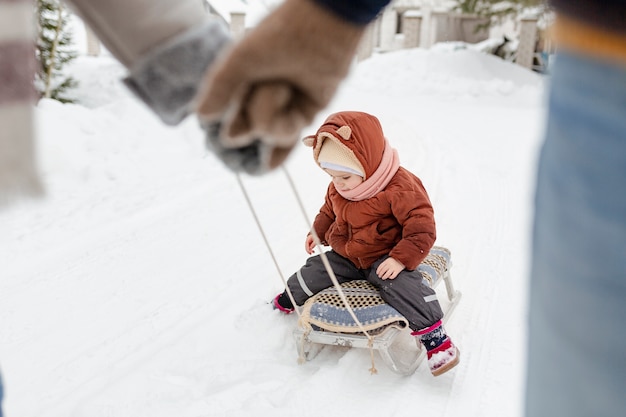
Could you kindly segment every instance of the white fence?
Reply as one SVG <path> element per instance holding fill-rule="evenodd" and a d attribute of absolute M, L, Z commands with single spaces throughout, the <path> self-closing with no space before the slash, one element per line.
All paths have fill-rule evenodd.
<path fill-rule="evenodd" d="M 489 35 L 488 18 L 446 11 L 431 10 L 427 6 L 420 9 L 412 9 L 388 8 L 371 24 L 362 41 L 357 56 L 358 60 L 367 59 L 374 51 L 385 52 L 401 49 L 421 47 L 428 48 L 439 42 L 459 41 L 469 43 L 477 43 L 487 39 Z M 518 32 L 519 43 L 515 62 L 529 69 L 533 67 L 533 63 L 537 41 L 537 17 L 524 17 L 519 19 Z"/>
<path fill-rule="evenodd" d="M 386 52 L 400 49 L 421 47 L 428 48 L 439 42 L 460 41 L 470 43 L 476 43 L 487 39 L 489 35 L 488 19 L 475 16 L 445 11 L 433 10 L 426 5 L 418 9 L 389 7 L 373 22 L 369 25 L 357 53 L 357 60 L 363 60 L 372 55 L 375 51 Z M 537 37 L 537 18 L 525 17 L 520 19 L 519 30 L 519 41 L 516 62 L 529 69 L 533 67 Z M 239 12 L 233 12 L 230 16 L 229 24 L 235 40 L 244 35 L 246 30 L 245 22 L 246 14 Z M 87 46 L 89 55 L 99 55 L 101 46 L 91 31 L 87 28 Z"/>

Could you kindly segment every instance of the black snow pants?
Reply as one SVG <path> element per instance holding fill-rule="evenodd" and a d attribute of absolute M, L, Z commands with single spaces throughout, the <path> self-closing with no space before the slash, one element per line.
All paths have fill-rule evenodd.
<path fill-rule="evenodd" d="M 339 284 L 354 280 L 366 280 L 379 289 L 382 299 L 394 308 L 408 320 L 410 328 L 415 331 L 429 327 L 443 318 L 443 313 L 434 290 L 424 283 L 421 274 L 418 270 L 410 271 L 404 270 L 394 279 L 383 280 L 377 276 L 376 269 L 388 256 L 383 257 L 378 260 L 368 269 L 359 269 L 350 261 L 331 250 L 325 253 Z M 287 283 L 297 304 L 301 306 L 309 298 L 319 292 L 334 285 L 319 255 L 309 257 L 304 266 L 289 278 Z"/>

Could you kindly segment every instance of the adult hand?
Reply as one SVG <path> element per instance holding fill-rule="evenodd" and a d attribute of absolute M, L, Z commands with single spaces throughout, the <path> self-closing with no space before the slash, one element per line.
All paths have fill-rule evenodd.
<path fill-rule="evenodd" d="M 226 163 L 232 168 L 253 173 L 261 173 L 280 165 L 300 138 L 300 131 L 312 122 L 316 114 L 328 105 L 335 93 L 339 84 L 347 74 L 365 27 L 347 22 L 310 0 L 286 0 L 254 29 L 222 56 L 208 71 L 203 88 L 197 98 L 197 112 L 202 124 L 209 127 L 209 141 L 212 147 L 230 149 Z M 249 160 L 242 164 L 237 161 L 236 152 L 240 148 Z"/>

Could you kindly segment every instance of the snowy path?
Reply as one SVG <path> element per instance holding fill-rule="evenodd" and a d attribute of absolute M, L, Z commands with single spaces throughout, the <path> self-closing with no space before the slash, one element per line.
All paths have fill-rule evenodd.
<path fill-rule="evenodd" d="M 439 244 L 452 249 L 454 283 L 464 296 L 447 328 L 462 351 L 462 361 L 455 371 L 435 379 L 423 365 L 411 378 L 394 375 L 377 359 L 378 375 L 369 375 L 369 351 L 327 347 L 312 361 L 299 367 L 292 332 L 298 318 L 282 316 L 266 304 L 283 286 L 233 175 L 203 152 L 201 136 L 192 121 L 176 129 L 163 128 L 137 103 L 123 95 L 93 109 L 43 102 L 38 109 L 42 133 L 42 164 L 49 191 L 48 198 L 0 213 L 0 366 L 6 383 L 6 417 L 82 417 L 322 415 L 398 416 L 495 417 L 520 415 L 523 379 L 527 238 L 536 144 L 541 127 L 540 87 L 533 84 L 534 75 L 511 70 L 514 86 L 498 80 L 504 64 L 472 55 L 417 52 L 384 55 L 359 69 L 329 110 L 360 109 L 378 115 L 391 142 L 398 148 L 403 165 L 417 173 L 425 182 L 436 210 Z M 303 242 L 307 227 L 281 171 L 263 178 L 243 178 L 285 278 L 305 261 Z M 287 166 L 311 219 L 321 204 L 328 178 L 312 164 L 308 148 L 295 151 Z M 418 95 L 405 95 L 416 75 L 416 62 L 441 63 L 441 68 L 473 67 L 477 61 L 495 72 L 474 90 L 462 86 L 458 73 L 413 82 Z M 406 84 L 395 88 L 380 81 L 391 64 Z"/>

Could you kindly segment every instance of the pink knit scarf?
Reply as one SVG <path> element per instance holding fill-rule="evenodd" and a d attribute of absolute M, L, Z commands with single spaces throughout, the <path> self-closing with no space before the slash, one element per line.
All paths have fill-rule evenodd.
<path fill-rule="evenodd" d="M 396 173 L 399 167 L 399 157 L 397 151 L 389 145 L 388 141 L 385 139 L 385 147 L 381 162 L 376 170 L 371 177 L 367 179 L 352 190 L 343 191 L 337 190 L 344 198 L 353 201 L 359 201 L 371 198 L 386 187 Z"/>

